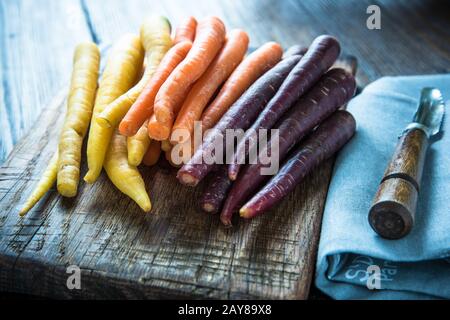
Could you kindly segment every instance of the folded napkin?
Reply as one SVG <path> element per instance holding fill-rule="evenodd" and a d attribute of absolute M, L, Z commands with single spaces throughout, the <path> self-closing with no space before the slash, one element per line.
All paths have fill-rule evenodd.
<path fill-rule="evenodd" d="M 325 206 L 316 271 L 316 286 L 330 296 L 337 299 L 421 299 L 450 298 L 450 135 L 449 104 L 446 105 L 446 117 L 440 139 L 433 143 L 428 150 L 421 186 L 415 225 L 410 234 L 399 240 L 386 240 L 378 236 L 370 227 L 367 216 L 374 196 L 387 165 L 394 151 L 398 137 L 412 118 L 419 102 L 420 92 L 423 87 L 436 87 L 440 89 L 445 100 L 450 99 L 450 75 L 433 75 L 429 76 L 387 77 L 378 80 L 366 87 L 361 94 L 352 100 L 347 108 L 354 116 L 357 123 L 357 132 L 353 138 L 340 153 L 336 161 Z M 376 274 L 380 275 L 380 289 L 368 289 L 368 280 L 373 287 Z"/>

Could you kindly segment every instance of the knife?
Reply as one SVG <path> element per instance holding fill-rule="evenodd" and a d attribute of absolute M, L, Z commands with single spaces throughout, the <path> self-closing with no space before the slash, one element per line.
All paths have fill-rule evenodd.
<path fill-rule="evenodd" d="M 398 239 L 407 235 L 413 227 L 416 214 L 417 201 L 420 190 L 420 183 L 428 147 L 440 130 L 444 115 L 444 102 L 441 92 L 435 88 L 423 88 L 421 94 L 420 102 L 412 122 L 405 129 L 400 137 L 393 156 L 383 176 L 369 212 L 369 222 L 374 231 L 382 237 L 388 239 Z"/>

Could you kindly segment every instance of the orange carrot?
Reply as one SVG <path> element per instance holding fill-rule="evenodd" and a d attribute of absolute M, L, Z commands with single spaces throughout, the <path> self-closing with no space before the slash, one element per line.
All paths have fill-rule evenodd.
<path fill-rule="evenodd" d="M 224 84 L 216 97 L 204 112 L 201 118 L 202 124 L 203 132 L 213 127 L 234 102 L 263 74 L 275 65 L 281 58 L 283 51 L 280 45 L 274 42 L 268 42 L 252 53 L 246 58 L 242 62 L 234 71 Z"/>
<path fill-rule="evenodd" d="M 158 121 L 154 113 L 152 115 L 149 120 L 148 127 L 148 133 L 151 138 L 160 141 L 169 140 L 170 135 L 174 119 L 177 115 L 181 104 L 179 104 L 174 110 L 174 118 L 168 119 L 168 121 Z M 182 98 L 181 101 L 184 101 L 189 90 Z"/>
<path fill-rule="evenodd" d="M 183 41 L 188 41 L 193 42 L 194 40 L 196 31 L 197 23 L 196 19 L 194 17 L 190 16 L 190 17 L 185 18 L 177 28 L 175 34 L 174 40 L 174 44 L 176 44 Z"/>
<path fill-rule="evenodd" d="M 150 118 L 148 124 L 148 135 L 153 139 L 159 141 L 167 140 L 169 137 L 171 129 L 171 125 L 169 122 L 169 124 L 162 122 L 157 121 L 155 115 L 153 114 Z"/>
<path fill-rule="evenodd" d="M 230 75 L 237 66 L 243 59 L 248 47 L 249 39 L 247 33 L 239 29 L 235 29 L 230 32 L 222 49 L 199 80 L 195 83 L 184 102 L 171 131 L 178 130 L 184 130 L 190 134 L 190 136 L 179 136 L 177 140 L 171 138 L 171 143 L 175 144 L 185 142 L 189 137 L 193 135 L 194 125 L 194 121 L 200 120 L 203 110 L 213 95 L 219 87 Z"/>
<path fill-rule="evenodd" d="M 160 156 L 161 150 L 161 145 L 160 141 L 152 140 L 151 140 L 150 144 L 144 157 L 142 161 L 144 165 L 148 166 L 152 166 L 156 164 L 158 161 Z"/>
<path fill-rule="evenodd" d="M 134 103 L 120 123 L 119 130 L 122 135 L 129 136 L 133 136 L 151 115 L 153 111 L 153 104 L 156 95 L 161 86 L 175 68 L 186 56 L 192 46 L 192 43 L 188 41 L 183 41 L 171 48 L 164 57 L 150 80 L 146 85 L 136 101 Z"/>
<path fill-rule="evenodd" d="M 187 56 L 175 69 L 161 87 L 156 96 L 154 106 L 154 111 L 157 121 L 172 125 L 175 119 L 177 110 L 183 101 L 191 85 L 200 78 L 221 48 L 225 39 L 225 27 L 222 21 L 216 17 L 210 17 L 201 21 L 197 27 L 196 32 L 196 37 L 192 47 Z"/>

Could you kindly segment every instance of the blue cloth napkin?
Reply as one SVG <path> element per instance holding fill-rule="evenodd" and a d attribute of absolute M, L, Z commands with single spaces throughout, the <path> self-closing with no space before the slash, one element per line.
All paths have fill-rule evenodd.
<path fill-rule="evenodd" d="M 348 109 L 355 117 L 357 124 L 357 133 L 341 152 L 337 158 L 325 206 L 316 271 L 316 286 L 332 297 L 338 299 L 423 299 L 450 298 L 450 119 L 444 119 L 443 132 L 438 140 L 431 145 L 428 151 L 422 180 L 415 225 L 411 233 L 401 240 L 385 240 L 377 235 L 370 227 L 367 217 L 370 206 L 386 167 L 393 153 L 398 137 L 406 126 L 412 119 L 418 104 L 421 88 L 426 87 L 436 87 L 440 89 L 445 100 L 450 99 L 450 75 L 433 75 L 429 76 L 385 77 L 367 86 L 362 93 L 350 102 Z M 370 290 L 367 285 L 368 283 L 379 288 Z M 378 275 L 380 281 L 378 287 L 375 280 Z M 449 104 L 446 104 L 446 112 L 450 113 Z"/>

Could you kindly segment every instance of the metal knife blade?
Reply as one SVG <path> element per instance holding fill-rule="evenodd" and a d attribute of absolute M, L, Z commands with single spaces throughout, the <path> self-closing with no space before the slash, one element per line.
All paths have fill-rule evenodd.
<path fill-rule="evenodd" d="M 444 116 L 445 109 L 445 105 L 444 100 L 441 93 L 439 89 L 428 87 L 422 89 L 421 94 L 420 102 L 415 114 L 414 113 L 413 122 L 406 129 L 417 128 L 422 129 L 426 133 L 429 138 L 435 135 L 440 132 Z"/>

